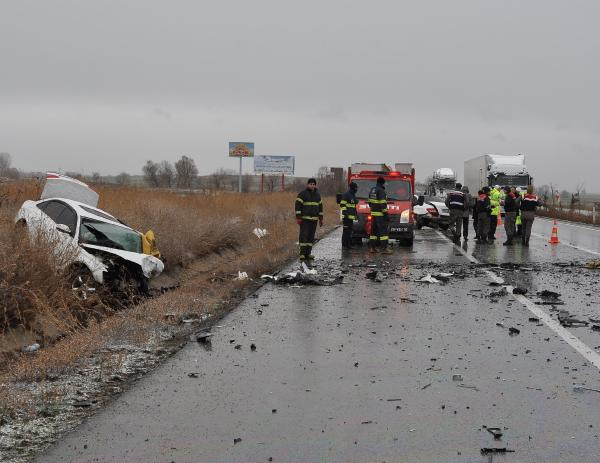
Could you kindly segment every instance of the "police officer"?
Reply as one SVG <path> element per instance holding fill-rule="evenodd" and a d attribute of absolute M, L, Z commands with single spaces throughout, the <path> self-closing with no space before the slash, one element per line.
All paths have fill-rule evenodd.
<path fill-rule="evenodd" d="M 517 198 L 510 187 L 508 185 L 505 189 L 505 198 L 502 202 L 504 206 L 505 212 L 505 218 L 504 223 L 505 231 L 507 236 L 507 240 L 502 244 L 505 246 L 509 246 L 513 245 L 513 239 L 516 233 L 515 225 L 516 221 L 516 216 L 518 209 L 518 205 Z"/>
<path fill-rule="evenodd" d="M 316 179 L 310 178 L 307 183 L 307 188 L 298 194 L 295 203 L 295 210 L 296 220 L 299 226 L 299 234 L 300 260 L 302 261 L 315 259 L 311 252 L 312 252 L 317 224 L 323 226 L 323 206 L 320 193 L 316 187 Z"/>
<path fill-rule="evenodd" d="M 461 231 L 464 213 L 466 208 L 467 209 L 465 193 L 461 191 L 462 187 L 460 183 L 456 183 L 456 189 L 448 192 L 446 198 L 445 203 L 450 211 L 450 227 L 453 227 L 452 232 L 453 232 L 454 242 L 459 242 L 461 237 Z"/>
<path fill-rule="evenodd" d="M 541 202 L 538 197 L 538 196 L 533 193 L 533 185 L 528 185 L 527 192 L 523 197 L 521 202 L 522 220 L 523 225 L 522 244 L 528 248 L 532 229 L 532 227 L 535 217 L 537 208 L 541 206 Z"/>
<path fill-rule="evenodd" d="M 370 235 L 369 240 L 370 247 L 368 252 L 375 253 L 381 248 L 383 253 L 387 254 L 391 254 L 392 252 L 388 245 L 389 239 L 388 233 L 389 219 L 387 204 L 387 195 L 385 189 L 385 179 L 378 176 L 376 185 L 370 190 L 367 202 L 370 208 L 370 214 L 372 218 Z"/>
<path fill-rule="evenodd" d="M 342 240 L 342 248 L 347 250 L 352 249 L 352 234 L 354 221 L 357 220 L 356 209 L 357 202 L 356 193 L 358 189 L 358 185 L 354 182 L 350 182 L 348 191 L 342 195 L 340 203 L 343 227 Z"/>
<path fill-rule="evenodd" d="M 487 186 L 479 191 L 474 210 L 477 215 L 477 242 L 482 245 L 492 241 L 488 241 L 490 221 L 491 204 L 489 196 L 490 190 Z"/>

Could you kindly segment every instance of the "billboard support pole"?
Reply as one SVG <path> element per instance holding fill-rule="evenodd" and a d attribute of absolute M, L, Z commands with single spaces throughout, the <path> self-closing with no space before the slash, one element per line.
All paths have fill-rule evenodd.
<path fill-rule="evenodd" d="M 242 158 L 240 155 L 239 162 L 239 177 L 238 181 L 239 193 L 243 192 L 242 191 Z"/>
<path fill-rule="evenodd" d="M 281 179 L 281 190 L 282 192 L 285 191 L 285 174 L 282 174 Z"/>
<path fill-rule="evenodd" d="M 261 174 L 260 189 L 260 193 L 263 193 L 264 191 L 264 173 Z"/>

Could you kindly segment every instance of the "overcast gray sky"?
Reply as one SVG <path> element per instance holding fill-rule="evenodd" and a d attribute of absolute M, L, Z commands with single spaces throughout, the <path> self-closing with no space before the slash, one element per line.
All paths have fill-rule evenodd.
<path fill-rule="evenodd" d="M 343 166 L 359 161 L 414 161 L 421 179 L 438 167 L 453 167 L 462 178 L 464 160 L 486 152 L 524 153 L 537 184 L 553 181 L 566 189 L 584 181 L 588 191 L 600 191 L 600 2 L 579 0 L 299 1 L 194 1 L 120 0 L 116 1 L 0 0 L 0 151 L 10 152 L 17 167 L 28 170 L 58 169 L 106 173 L 139 172 L 146 159 L 173 161 L 184 154 L 194 157 L 201 173 L 210 173 L 219 167 L 236 168 L 236 160 L 227 157 L 227 141 L 255 141 L 257 154 L 295 154 L 298 175 L 311 175 L 320 165 Z"/>

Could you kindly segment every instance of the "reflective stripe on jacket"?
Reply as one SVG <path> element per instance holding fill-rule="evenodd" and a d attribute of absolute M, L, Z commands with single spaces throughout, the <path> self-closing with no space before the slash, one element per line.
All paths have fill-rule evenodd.
<path fill-rule="evenodd" d="M 357 219 L 356 213 L 356 209 L 357 201 L 355 194 L 350 190 L 345 193 L 341 196 L 340 206 L 343 218 L 353 220 Z"/>
<path fill-rule="evenodd" d="M 496 216 L 500 214 L 500 202 L 502 198 L 502 193 L 495 189 L 492 189 L 489 196 L 490 198 L 491 210 L 490 214 Z"/>
<path fill-rule="evenodd" d="M 463 210 L 468 207 L 465 202 L 465 194 L 460 191 L 450 191 L 447 195 L 446 204 L 449 209 L 465 211 Z"/>
<path fill-rule="evenodd" d="M 387 205 L 387 196 L 385 191 L 385 187 L 378 184 L 371 188 L 367 202 L 370 208 L 371 213 L 371 217 L 386 216 L 388 212 Z"/>
<path fill-rule="evenodd" d="M 323 217 L 323 206 L 320 193 L 317 189 L 311 192 L 308 188 L 298 194 L 295 203 L 295 214 L 297 219 L 310 220 L 316 221 Z"/>

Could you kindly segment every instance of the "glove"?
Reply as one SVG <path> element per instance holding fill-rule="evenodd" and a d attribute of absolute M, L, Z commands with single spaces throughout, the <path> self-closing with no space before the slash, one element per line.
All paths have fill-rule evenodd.
<path fill-rule="evenodd" d="M 297 224 L 300 225 L 302 224 L 302 220 L 301 218 L 297 218 L 296 221 Z"/>
<path fill-rule="evenodd" d="M 323 220 L 321 217 L 319 220 L 319 226 L 322 227 L 323 225 Z"/>

